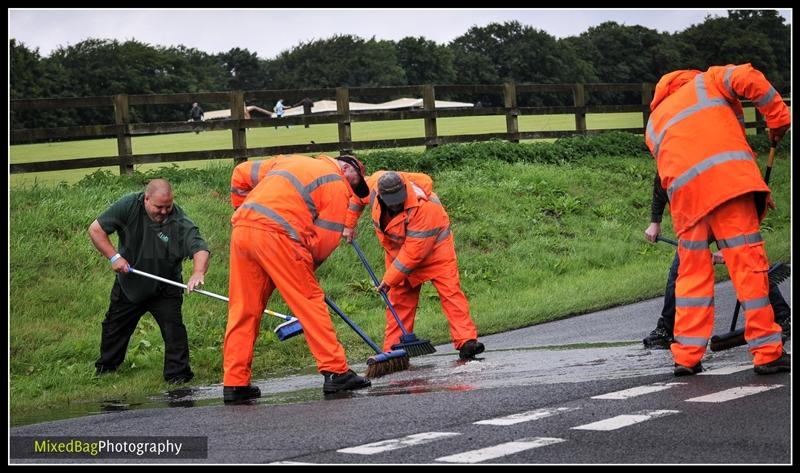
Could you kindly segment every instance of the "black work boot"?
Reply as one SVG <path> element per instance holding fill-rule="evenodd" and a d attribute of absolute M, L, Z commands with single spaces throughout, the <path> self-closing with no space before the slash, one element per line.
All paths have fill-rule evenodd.
<path fill-rule="evenodd" d="M 649 349 L 669 349 L 671 344 L 673 341 L 673 336 L 663 326 L 657 326 L 643 341 L 644 348 Z"/>
<path fill-rule="evenodd" d="M 703 368 L 701 362 L 698 362 L 694 367 L 688 367 L 675 363 L 674 376 L 678 377 L 692 375 L 702 372 Z"/>
<path fill-rule="evenodd" d="M 755 365 L 754 368 L 755 373 L 762 375 L 774 374 L 782 372 L 790 372 L 791 362 L 790 355 L 785 352 L 783 352 L 780 357 L 773 361 L 762 365 Z"/>
<path fill-rule="evenodd" d="M 257 398 L 261 396 L 260 389 L 256 386 L 224 386 L 223 391 L 224 404 L 234 404 Z"/>
<path fill-rule="evenodd" d="M 484 344 L 473 339 L 467 341 L 460 347 L 459 352 L 459 358 L 463 360 L 474 359 L 476 355 L 482 353 L 485 349 Z"/>
<path fill-rule="evenodd" d="M 182 384 L 190 382 L 194 378 L 194 374 L 191 369 L 179 374 L 175 374 L 167 376 L 165 374 L 165 381 L 170 384 Z"/>
<path fill-rule="evenodd" d="M 358 375 L 352 370 L 348 370 L 347 372 L 339 374 L 330 372 L 322 372 L 324 377 L 323 394 L 329 394 L 336 393 L 341 391 L 362 389 L 371 386 L 370 380 L 364 377 Z"/>
<path fill-rule="evenodd" d="M 193 378 L 193 374 L 191 375 L 182 375 L 171 377 L 164 380 L 169 384 L 184 384 L 190 382 Z"/>
<path fill-rule="evenodd" d="M 117 371 L 117 367 L 112 367 L 104 365 L 96 365 L 95 377 L 101 376 L 105 374 L 113 373 Z"/>

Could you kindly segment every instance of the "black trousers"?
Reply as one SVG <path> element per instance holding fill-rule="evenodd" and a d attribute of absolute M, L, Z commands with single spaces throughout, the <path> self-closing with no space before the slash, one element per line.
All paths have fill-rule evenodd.
<path fill-rule="evenodd" d="M 95 365 L 98 372 L 113 371 L 123 362 L 130 339 L 140 319 L 146 312 L 150 312 L 158 323 L 165 346 L 165 352 L 163 374 L 165 380 L 170 381 L 182 378 L 186 381 L 194 376 L 189 364 L 188 338 L 181 311 L 183 297 L 181 288 L 160 284 L 158 294 L 142 302 L 132 302 L 127 299 L 116 279 L 111 291 L 109 308 L 102 323 L 101 354 Z"/>

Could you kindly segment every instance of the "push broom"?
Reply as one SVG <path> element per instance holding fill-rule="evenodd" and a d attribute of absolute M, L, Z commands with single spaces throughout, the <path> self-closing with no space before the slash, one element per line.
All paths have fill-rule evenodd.
<path fill-rule="evenodd" d="M 715 335 L 711 337 L 709 348 L 715 352 L 725 350 L 746 344 L 744 333 L 744 328 L 735 329 L 739 313 L 742 304 L 737 300 L 735 307 L 733 316 L 730 327 L 730 331 L 721 335 Z M 771 267 L 768 272 L 769 284 L 772 286 L 779 284 L 791 275 L 790 267 L 780 261 Z"/>
<path fill-rule="evenodd" d="M 274 331 L 279 340 L 283 341 L 287 339 L 303 333 L 303 329 L 300 323 L 296 318 L 266 309 L 264 309 L 264 313 L 277 317 L 285 321 L 285 322 L 277 326 Z M 132 273 L 178 287 L 187 289 L 186 285 L 148 273 L 143 271 L 137 270 L 129 266 L 128 271 Z M 229 302 L 229 298 L 214 293 L 199 289 L 194 289 L 193 292 L 195 292 L 213 298 L 227 302 Z"/>
<path fill-rule="evenodd" d="M 384 301 L 394 318 L 402 333 L 399 343 L 392 345 L 392 350 L 402 349 L 406 350 L 411 357 L 420 356 L 436 352 L 436 350 L 429 340 L 419 340 L 414 334 L 407 331 L 385 292 L 379 291 Z M 357 242 L 353 239 L 351 243 L 357 254 L 370 276 L 376 288 L 380 287 L 380 283 Z"/>
<path fill-rule="evenodd" d="M 354 330 L 377 354 L 367 359 L 367 370 L 365 374 L 366 378 L 374 378 L 408 369 L 410 365 L 408 353 L 404 350 L 394 350 L 387 352 L 382 352 L 378 346 L 348 317 L 342 311 L 328 296 L 324 296 L 326 304 Z"/>

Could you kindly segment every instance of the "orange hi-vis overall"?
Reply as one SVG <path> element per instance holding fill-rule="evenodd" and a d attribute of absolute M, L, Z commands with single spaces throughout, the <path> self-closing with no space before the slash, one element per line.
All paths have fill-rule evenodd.
<path fill-rule="evenodd" d="M 770 191 L 762 177 L 753 153 L 746 139 L 740 96 L 752 100 L 771 129 L 790 124 L 790 113 L 779 95 L 762 74 L 749 64 L 710 67 L 706 72 L 683 70 L 667 74 L 657 83 L 646 133 L 646 142 L 656 160 L 663 187 L 667 190 L 674 227 L 679 239 L 678 251 L 680 266 L 676 287 L 675 343 L 670 346 L 675 362 L 691 368 L 701 361 L 713 329 L 714 303 L 714 275 L 708 240 L 712 235 L 722 252 L 745 315 L 745 337 L 756 365 L 766 364 L 780 357 L 782 352 L 781 329 L 774 321 L 774 314 L 768 298 L 768 263 L 763 240 L 759 232 L 760 215 L 756 203 L 762 206 Z"/>
<path fill-rule="evenodd" d="M 306 340 L 320 372 L 344 373 L 348 370 L 344 349 L 338 341 L 324 299 L 324 294 L 313 271 L 338 247 L 352 190 L 334 159 L 327 157 L 315 158 L 295 156 L 275 164 L 232 217 L 233 228 L 230 251 L 229 315 L 224 343 L 224 386 L 245 386 L 249 384 L 254 346 L 259 330 L 261 315 L 274 289 L 278 289 L 291 310 L 303 327 Z"/>
<path fill-rule="evenodd" d="M 381 225 L 381 206 L 376 198 L 378 180 L 386 171 L 379 171 L 365 179 L 370 189 L 370 197 L 362 199 L 352 196 L 345 226 L 354 229 L 358 219 L 365 206 L 369 203 L 372 208 L 372 220 L 378 238 L 385 251 L 385 273 L 383 279 L 391 288 L 388 294 L 390 300 L 406 329 L 412 333 L 422 284 L 430 280 L 438 292 L 443 311 L 448 321 L 453 344 L 457 350 L 468 340 L 477 338 L 477 330 L 470 315 L 468 302 L 460 286 L 456 254 L 449 218 L 439 199 L 432 191 L 432 179 L 425 174 L 399 172 L 405 182 L 407 195 L 403 211 L 394 216 L 385 226 Z M 385 315 L 387 321 L 383 346 L 384 350 L 390 350 L 392 345 L 399 343 L 402 333 L 388 308 Z"/>
<path fill-rule="evenodd" d="M 277 163 L 287 159 L 291 159 L 300 155 L 279 155 L 268 159 L 247 161 L 236 165 L 231 176 L 230 195 L 231 204 L 235 210 L 243 203 L 250 192 L 266 175 L 272 168 Z"/>

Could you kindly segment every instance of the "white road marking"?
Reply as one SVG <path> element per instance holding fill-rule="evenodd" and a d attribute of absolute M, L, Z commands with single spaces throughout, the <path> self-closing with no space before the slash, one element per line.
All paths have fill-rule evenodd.
<path fill-rule="evenodd" d="M 314 463 L 301 462 L 287 461 L 275 461 L 277 462 L 272 462 L 268 464 L 277 465 L 317 465 Z"/>
<path fill-rule="evenodd" d="M 566 439 L 542 437 L 534 437 L 530 438 L 524 438 L 519 440 L 481 449 L 469 451 L 438 458 L 433 461 L 452 463 L 477 463 L 517 453 L 528 450 L 566 441 Z"/>
<path fill-rule="evenodd" d="M 781 384 L 774 385 L 750 386 L 741 386 L 703 396 L 687 399 L 686 402 L 695 402 L 718 403 L 724 402 L 744 397 L 762 392 L 781 387 L 784 386 Z"/>
<path fill-rule="evenodd" d="M 650 393 L 666 390 L 674 386 L 683 385 L 688 384 L 681 382 L 675 382 L 673 383 L 655 383 L 651 385 L 641 386 L 619 391 L 609 393 L 592 397 L 592 399 L 611 399 L 618 400 L 627 399 Z"/>
<path fill-rule="evenodd" d="M 710 370 L 701 372 L 697 374 L 698 376 L 711 375 L 726 375 L 750 369 L 752 369 L 752 365 L 745 365 L 741 366 L 732 366 L 715 369 Z"/>
<path fill-rule="evenodd" d="M 411 435 L 396 439 L 391 439 L 338 450 L 338 452 L 343 453 L 366 455 L 370 455 L 417 445 L 429 443 L 442 439 L 460 435 L 462 433 L 448 432 L 428 432 Z"/>
<path fill-rule="evenodd" d="M 654 410 L 650 411 L 642 411 L 635 414 L 625 415 L 621 415 L 611 418 L 579 426 L 573 427 L 571 429 L 580 430 L 607 431 L 614 430 L 656 418 L 678 413 L 681 412 L 676 410 Z"/>
<path fill-rule="evenodd" d="M 503 417 L 478 421 L 473 423 L 480 425 L 487 425 L 506 426 L 541 419 L 562 413 L 579 409 L 580 408 L 574 407 L 570 408 L 566 407 L 561 407 L 559 408 L 543 408 L 524 412 L 510 415 Z"/>

